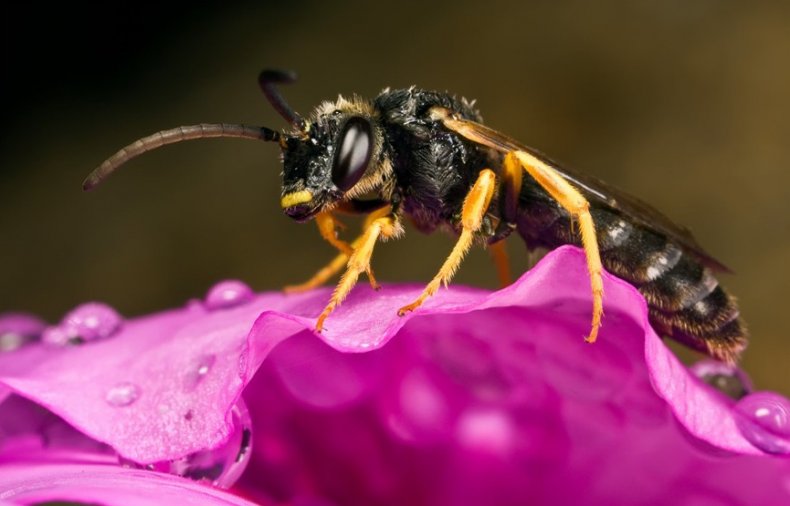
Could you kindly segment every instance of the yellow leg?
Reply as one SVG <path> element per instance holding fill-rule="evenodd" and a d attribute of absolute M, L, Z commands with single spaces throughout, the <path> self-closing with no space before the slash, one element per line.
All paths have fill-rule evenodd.
<path fill-rule="evenodd" d="M 593 309 L 591 331 L 586 340 L 593 343 L 597 338 L 603 312 L 603 294 L 602 269 L 595 228 L 589 209 L 589 203 L 578 190 L 571 185 L 554 167 L 528 152 L 528 148 L 524 147 L 512 139 L 482 124 L 460 118 L 450 110 L 440 107 L 432 107 L 429 112 L 431 118 L 441 122 L 444 126 L 468 139 L 496 150 L 507 153 L 505 160 L 505 170 L 514 156 L 527 172 L 561 205 L 570 213 L 572 219 L 577 219 L 583 248 L 585 252 L 591 282 Z"/>
<path fill-rule="evenodd" d="M 480 173 L 476 182 L 464 200 L 461 223 L 462 227 L 460 236 L 453 249 L 435 277 L 431 280 L 422 293 L 414 302 L 401 308 L 397 313 L 401 316 L 419 307 L 426 299 L 434 294 L 442 284 L 447 285 L 456 271 L 473 242 L 475 233 L 479 230 L 495 189 L 496 179 L 494 172 L 489 169 L 484 169 Z"/>
<path fill-rule="evenodd" d="M 338 238 L 336 233 L 337 229 L 345 227 L 329 212 L 323 212 L 316 215 L 315 220 L 321 236 L 341 252 L 326 265 L 314 274 L 311 278 L 304 282 L 296 285 L 290 285 L 283 288 L 286 293 L 298 293 L 313 289 L 324 284 L 341 270 L 353 252 L 361 236 L 350 244 Z M 376 290 L 381 289 L 370 266 L 367 271 L 371 287 Z M 362 229 L 366 228 L 371 220 L 369 216 Z M 382 211 L 378 210 L 370 216 L 376 215 Z"/>
<path fill-rule="evenodd" d="M 500 185 L 499 184 L 502 214 L 501 219 L 509 226 L 515 227 L 518 210 L 518 200 L 522 185 L 523 170 L 519 161 L 511 152 L 504 157 Z M 496 268 L 501 288 L 505 287 L 512 283 L 512 279 L 509 262 L 504 240 L 510 232 L 502 236 L 488 247 Z"/>
<path fill-rule="evenodd" d="M 325 211 L 317 214 L 315 217 L 315 221 L 321 236 L 328 242 L 342 253 L 350 256 L 354 249 L 345 241 L 341 240 L 337 237 L 337 230 L 345 227 L 342 223 L 338 221 L 330 211 Z"/>
<path fill-rule="evenodd" d="M 326 319 L 336 307 L 340 305 L 355 285 L 359 275 L 369 269 L 374 246 L 379 238 L 397 237 L 402 231 L 402 227 L 395 216 L 385 216 L 372 219 L 362 235 L 355 243 L 355 247 L 349 259 L 346 271 L 341 278 L 328 304 L 319 317 L 316 324 L 316 331 L 320 332 Z"/>
<path fill-rule="evenodd" d="M 578 222 L 582 245 L 585 252 L 591 284 L 593 303 L 592 321 L 590 335 L 585 339 L 591 343 L 596 341 L 601 324 L 601 320 L 603 313 L 603 294 L 602 267 L 594 223 L 590 214 L 588 201 L 566 180 L 554 169 L 534 156 L 524 151 L 515 151 L 513 154 L 529 174 Z"/>
<path fill-rule="evenodd" d="M 505 246 L 505 241 L 501 240 L 488 246 L 489 251 L 494 262 L 500 285 L 503 288 L 512 283 L 512 279 L 510 269 L 508 255 Z"/>
<path fill-rule="evenodd" d="M 298 293 L 310 290 L 318 287 L 324 284 L 339 272 L 346 264 L 349 257 L 345 253 L 340 253 L 325 266 L 318 271 L 308 280 L 300 284 L 286 286 L 283 290 L 287 293 Z M 351 248 L 357 248 L 361 237 L 351 243 Z M 372 285 L 375 285 L 375 279 L 372 279 Z M 378 286 L 376 285 L 374 289 Z"/>
<path fill-rule="evenodd" d="M 512 152 L 506 155 L 504 160 L 502 174 L 502 180 L 501 184 L 504 190 L 504 208 L 503 217 L 510 222 L 515 222 L 518 209 L 518 202 L 519 196 L 522 186 L 522 179 L 523 171 L 519 161 Z"/>

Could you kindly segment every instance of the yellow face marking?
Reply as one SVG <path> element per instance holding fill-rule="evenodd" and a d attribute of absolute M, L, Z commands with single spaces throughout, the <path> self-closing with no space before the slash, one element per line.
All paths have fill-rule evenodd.
<path fill-rule="evenodd" d="M 305 190 L 293 192 L 285 195 L 281 198 L 281 207 L 284 209 L 292 207 L 301 204 L 307 203 L 311 201 L 313 197 L 310 191 Z"/>

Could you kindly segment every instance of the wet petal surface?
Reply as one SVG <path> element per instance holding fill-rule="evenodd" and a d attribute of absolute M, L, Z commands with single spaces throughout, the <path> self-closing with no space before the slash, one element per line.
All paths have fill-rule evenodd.
<path fill-rule="evenodd" d="M 64 464 L 24 464 L 5 464 L 0 475 L 0 503 L 4 500 L 17 504 L 63 503 L 70 502 L 89 505 L 120 506 L 156 506 L 164 504 L 185 504 L 197 506 L 250 506 L 254 504 L 237 496 L 170 475 L 103 464 L 74 463 Z"/>
<path fill-rule="evenodd" d="M 379 293 L 361 285 L 327 321 L 323 334 L 311 330 L 331 291 L 324 289 L 301 295 L 264 294 L 251 297 L 245 286 L 233 281 L 211 291 L 220 303 L 192 301 L 185 308 L 127 321 L 110 339 L 98 339 L 72 348 L 33 344 L 0 356 L 0 384 L 53 411 L 88 436 L 113 447 L 122 457 L 144 465 L 178 460 L 227 444 L 236 433 L 232 411 L 242 396 L 249 408 L 254 439 L 250 461 L 240 483 L 246 494 L 257 499 L 310 504 L 516 504 L 529 503 L 566 504 L 637 504 L 776 504 L 769 501 L 790 496 L 787 484 L 790 460 L 777 457 L 776 440 L 786 436 L 777 423 L 787 400 L 777 395 L 770 416 L 761 417 L 760 392 L 745 396 L 736 410 L 735 400 L 703 382 L 712 374 L 718 382 L 737 373 L 685 368 L 650 328 L 643 299 L 633 287 L 613 277 L 605 276 L 605 321 L 597 344 L 584 343 L 590 316 L 589 284 L 583 254 L 575 248 L 560 248 L 508 288 L 493 293 L 459 287 L 441 291 L 416 312 L 399 318 L 396 309 L 416 298 L 422 286 L 387 286 Z"/>

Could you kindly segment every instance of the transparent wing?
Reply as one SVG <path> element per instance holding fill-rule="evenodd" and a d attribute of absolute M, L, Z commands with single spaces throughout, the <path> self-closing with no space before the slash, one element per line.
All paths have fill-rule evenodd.
<path fill-rule="evenodd" d="M 482 124 L 472 121 L 453 117 L 451 111 L 441 108 L 434 108 L 431 112 L 434 118 L 440 120 L 448 128 L 470 140 L 502 152 L 524 151 L 540 159 L 577 188 L 590 201 L 591 205 L 610 209 L 616 211 L 647 228 L 662 234 L 695 256 L 704 264 L 715 271 L 730 272 L 730 269 L 707 253 L 699 244 L 687 228 L 675 223 L 663 214 L 635 197 L 592 176 L 563 167 L 538 151 L 522 144 L 507 136 Z"/>

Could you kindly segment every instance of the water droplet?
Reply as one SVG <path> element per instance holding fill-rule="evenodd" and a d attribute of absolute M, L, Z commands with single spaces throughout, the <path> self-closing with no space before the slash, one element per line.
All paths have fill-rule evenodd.
<path fill-rule="evenodd" d="M 458 441 L 465 447 L 485 453 L 504 455 L 513 447 L 512 440 L 518 436 L 508 415 L 505 411 L 492 409 L 488 410 L 470 409 L 459 418 L 457 430 Z"/>
<path fill-rule="evenodd" d="M 108 338 L 117 332 L 122 324 L 122 318 L 113 308 L 103 303 L 91 302 L 79 306 L 67 314 L 59 325 L 46 329 L 41 337 L 43 341 L 52 344 L 64 346 L 69 345 L 78 345 L 86 342 Z"/>
<path fill-rule="evenodd" d="M 225 309 L 241 305 L 252 300 L 254 294 L 251 288 L 246 284 L 237 280 L 227 280 L 216 284 L 209 290 L 204 300 L 206 307 L 211 310 Z"/>
<path fill-rule="evenodd" d="M 742 398 L 753 391 L 752 383 L 746 373 L 738 368 L 718 361 L 706 359 L 693 364 L 690 368 L 691 372 L 704 382 L 731 398 L 737 400 Z"/>
<path fill-rule="evenodd" d="M 202 300 L 194 298 L 187 301 L 184 308 L 188 311 L 197 313 L 204 312 L 205 310 Z"/>
<path fill-rule="evenodd" d="M 0 315 L 0 352 L 13 351 L 20 348 L 25 345 L 38 339 L 46 328 L 46 324 L 41 320 L 35 316 L 23 313 L 7 313 Z"/>
<path fill-rule="evenodd" d="M 157 462 L 153 464 L 143 465 L 121 458 L 119 459 L 122 464 L 133 467 L 168 473 L 200 481 L 208 482 L 215 486 L 223 488 L 229 488 L 239 479 L 249 462 L 251 455 L 252 434 L 250 417 L 244 402 L 240 399 L 231 411 L 232 426 L 231 433 L 226 443 L 214 449 L 195 452 L 183 458 L 170 461 Z"/>
<path fill-rule="evenodd" d="M 105 399 L 111 406 L 118 407 L 124 407 L 132 404 L 140 397 L 140 391 L 139 387 L 132 383 L 127 382 L 123 382 L 117 384 L 108 390 Z"/>
<path fill-rule="evenodd" d="M 46 343 L 61 346 L 67 346 L 69 343 L 69 338 L 66 331 L 60 326 L 52 326 L 45 329 L 41 336 L 41 340 Z"/>
<path fill-rule="evenodd" d="M 205 354 L 197 357 L 185 376 L 184 379 L 184 388 L 188 391 L 192 391 L 200 384 L 210 371 L 216 361 L 216 356 L 212 354 Z"/>
<path fill-rule="evenodd" d="M 768 453 L 790 455 L 790 400 L 778 394 L 771 392 L 758 392 L 746 396 L 736 404 L 735 409 L 737 425 L 744 437 L 756 447 Z"/>

